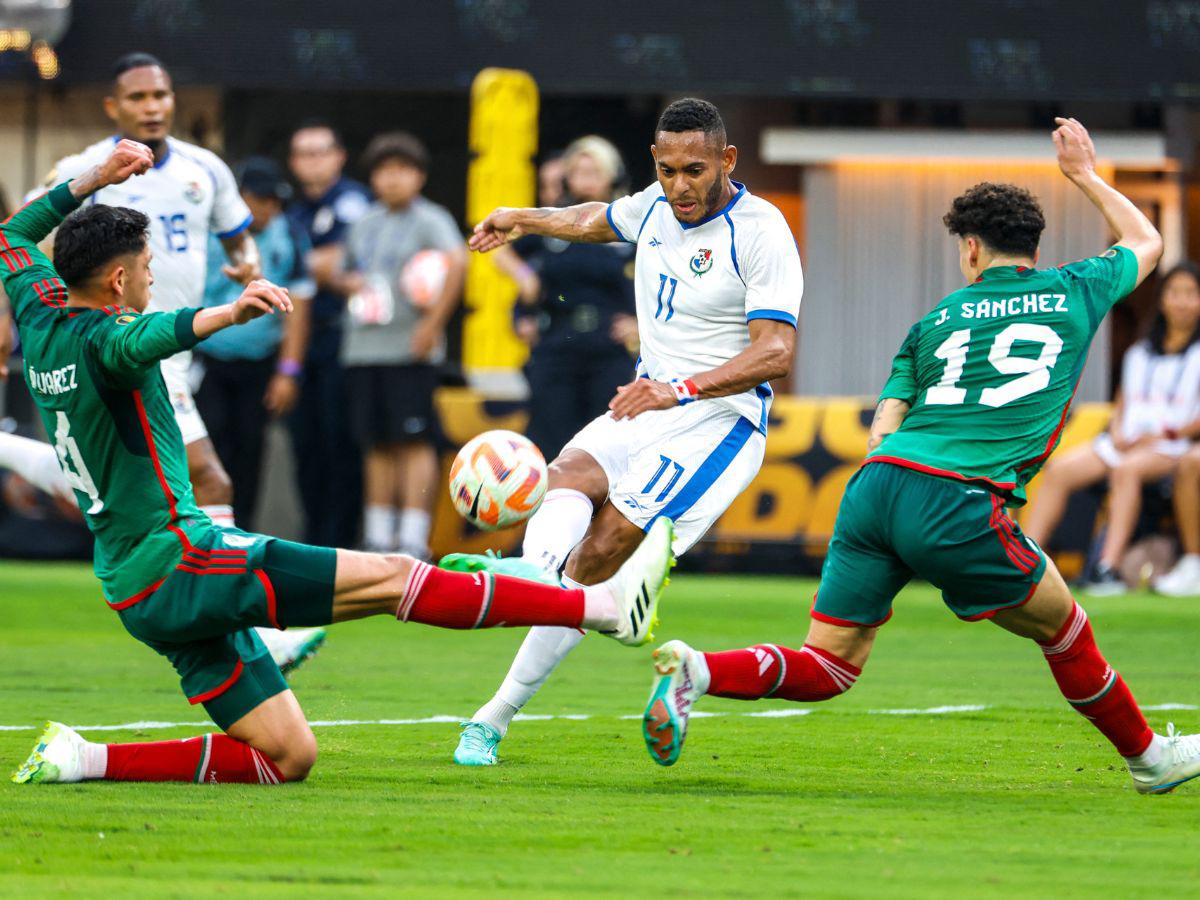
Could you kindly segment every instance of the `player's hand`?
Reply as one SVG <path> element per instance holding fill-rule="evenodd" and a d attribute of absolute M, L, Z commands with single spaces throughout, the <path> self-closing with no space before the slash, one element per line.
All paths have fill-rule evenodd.
<path fill-rule="evenodd" d="M 243 285 L 248 285 L 257 279 L 261 279 L 263 275 L 259 259 L 255 258 L 236 263 L 229 263 L 222 266 L 222 273 L 232 280 Z"/>
<path fill-rule="evenodd" d="M 122 183 L 134 175 L 140 175 L 151 169 L 154 164 L 154 155 L 149 147 L 139 142 L 123 139 L 116 144 L 109 157 L 100 167 L 102 186 L 118 184 Z"/>
<path fill-rule="evenodd" d="M 516 240 L 524 234 L 516 223 L 517 209 L 501 207 L 492 212 L 481 222 L 475 226 L 474 232 L 468 240 L 468 248 L 478 252 L 487 252 Z"/>
<path fill-rule="evenodd" d="M 273 376 L 269 383 L 263 399 L 264 407 L 275 417 L 281 417 L 288 414 L 295 406 L 298 401 L 300 389 L 296 378 L 278 371 Z"/>
<path fill-rule="evenodd" d="M 625 347 L 630 353 L 636 353 L 640 345 L 640 337 L 636 316 L 622 313 L 613 316 L 610 331 L 611 339 Z"/>
<path fill-rule="evenodd" d="M 614 419 L 633 418 L 647 411 L 671 409 L 677 406 L 679 402 L 674 390 L 669 384 L 645 378 L 639 378 L 629 384 L 617 387 L 617 394 L 610 402 L 609 407 Z"/>
<path fill-rule="evenodd" d="M 267 314 L 273 314 L 277 311 L 288 313 L 292 311 L 293 305 L 287 290 L 263 279 L 258 279 L 250 283 L 238 299 L 231 304 L 231 318 L 233 324 L 240 325 Z"/>
<path fill-rule="evenodd" d="M 1096 162 L 1094 145 L 1085 127 L 1077 119 L 1057 117 L 1055 121 L 1057 127 L 1052 135 L 1056 150 L 1059 167 L 1063 174 L 1070 179 L 1075 180 L 1094 173 Z"/>
<path fill-rule="evenodd" d="M 410 348 L 413 355 L 418 361 L 425 361 L 434 351 L 442 337 L 442 328 L 435 322 L 426 318 L 419 321 L 415 327 L 411 339 Z"/>

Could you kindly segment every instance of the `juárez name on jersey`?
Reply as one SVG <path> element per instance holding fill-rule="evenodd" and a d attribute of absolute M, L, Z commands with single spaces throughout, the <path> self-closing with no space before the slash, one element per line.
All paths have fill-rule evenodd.
<path fill-rule="evenodd" d="M 1027 294 L 999 300 L 983 300 L 976 302 L 961 303 L 961 316 L 965 319 L 982 319 L 1034 313 L 1064 313 L 1068 311 L 1066 294 L 1058 293 L 1047 293 L 1043 294 Z"/>
<path fill-rule="evenodd" d="M 49 395 L 60 395 L 76 389 L 78 385 L 76 379 L 76 364 L 70 365 L 49 371 L 39 372 L 31 367 L 28 370 L 28 382 L 33 389 L 41 393 Z"/>

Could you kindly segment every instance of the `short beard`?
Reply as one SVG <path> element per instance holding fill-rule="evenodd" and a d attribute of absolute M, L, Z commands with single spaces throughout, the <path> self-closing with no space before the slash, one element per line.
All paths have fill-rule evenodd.
<path fill-rule="evenodd" d="M 719 175 L 708 192 L 705 198 L 705 215 L 709 215 L 715 211 L 722 191 L 724 178 Z"/>

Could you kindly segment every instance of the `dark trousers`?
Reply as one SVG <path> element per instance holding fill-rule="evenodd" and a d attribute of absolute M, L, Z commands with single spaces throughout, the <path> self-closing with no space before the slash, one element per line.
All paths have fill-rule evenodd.
<path fill-rule="evenodd" d="M 585 425 L 605 412 L 619 385 L 629 383 L 634 377 L 634 361 L 619 347 L 606 354 L 589 354 L 567 349 L 536 347 L 526 368 L 526 375 L 531 391 L 530 416 L 527 435 L 542 451 L 548 462 L 555 458 L 570 439 Z"/>
<path fill-rule="evenodd" d="M 260 487 L 265 431 L 270 417 L 263 405 L 263 398 L 275 366 L 274 356 L 261 360 L 223 360 L 197 353 L 203 364 L 205 374 L 195 398 L 197 408 L 204 421 L 217 455 L 233 483 L 233 505 L 235 521 L 242 528 L 253 531 Z"/>
<path fill-rule="evenodd" d="M 300 398 L 290 420 L 299 494 L 305 517 L 304 542 L 318 546 L 351 547 L 357 546 L 363 500 L 361 453 L 350 434 L 343 369 L 338 358 L 341 330 L 315 324 L 312 341 L 302 377 Z"/>

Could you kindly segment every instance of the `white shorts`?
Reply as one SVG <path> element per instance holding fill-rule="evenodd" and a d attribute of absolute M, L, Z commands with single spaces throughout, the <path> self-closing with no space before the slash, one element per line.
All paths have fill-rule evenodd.
<path fill-rule="evenodd" d="M 208 437 L 207 429 L 195 405 L 189 374 L 193 355 L 185 351 L 161 361 L 160 366 L 184 445 L 187 445 Z"/>
<path fill-rule="evenodd" d="M 1105 465 L 1111 468 L 1115 468 L 1125 459 L 1126 453 L 1117 449 L 1109 432 L 1104 432 L 1095 438 L 1092 445 L 1092 449 Z M 1163 439 L 1156 442 L 1152 448 L 1155 453 L 1174 458 L 1180 457 L 1190 449 L 1191 443 L 1188 439 L 1179 439 L 1173 440 Z"/>
<path fill-rule="evenodd" d="M 670 410 L 647 412 L 633 419 L 617 421 L 607 414 L 590 422 L 563 448 L 581 450 L 593 457 L 605 472 L 609 485 L 609 501 L 633 523 L 645 531 L 660 515 L 673 519 L 676 532 L 675 553 L 682 554 L 700 539 L 758 474 L 765 453 L 765 437 L 750 420 L 722 404 L 702 400 Z"/>

